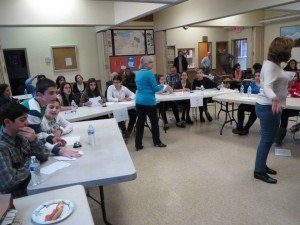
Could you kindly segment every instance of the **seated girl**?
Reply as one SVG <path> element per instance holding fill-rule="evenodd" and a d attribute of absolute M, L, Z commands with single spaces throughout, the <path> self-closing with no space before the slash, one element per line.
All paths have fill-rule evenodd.
<path fill-rule="evenodd" d="M 192 88 L 191 84 L 188 79 L 188 76 L 186 72 L 183 72 L 181 75 L 181 80 L 175 84 L 174 92 L 175 91 L 185 91 L 190 92 L 191 88 Z M 184 121 L 189 124 L 193 124 L 192 120 L 191 119 L 189 114 L 190 110 L 190 100 L 184 100 L 179 102 L 179 105 L 182 105 L 183 107 L 182 115 L 181 120 Z"/>
<path fill-rule="evenodd" d="M 216 88 L 218 86 L 211 80 L 203 76 L 203 71 L 200 67 L 198 70 L 197 68 L 197 75 L 196 73 L 197 78 L 193 81 L 192 88 L 194 90 L 196 90 L 196 88 L 200 88 L 202 86 L 206 89 Z M 203 116 L 203 112 L 205 112 L 206 118 L 207 116 L 208 121 L 212 121 L 212 118 L 208 111 L 207 107 L 207 103 L 212 101 L 212 98 L 203 98 L 203 106 L 199 107 L 200 115 L 200 122 L 205 122 L 205 120 Z"/>
<path fill-rule="evenodd" d="M 101 95 L 96 82 L 95 78 L 90 78 L 87 83 L 85 92 L 81 95 L 79 106 L 92 106 L 92 101 L 91 103 L 90 98 L 100 97 L 101 98 L 97 101 L 101 104 L 105 103 L 105 100 L 103 96 Z"/>
<path fill-rule="evenodd" d="M 61 93 L 57 96 L 57 97 L 61 105 L 61 111 L 70 110 L 71 110 L 72 106 L 71 105 L 73 100 L 76 104 L 77 104 L 75 100 L 74 95 L 72 91 L 71 84 L 67 82 L 65 82 L 61 84 L 59 92 Z"/>
<path fill-rule="evenodd" d="M 62 117 L 59 113 L 61 108 L 60 103 L 58 99 L 56 99 L 56 100 L 53 104 L 48 104 L 46 110 L 45 114 L 42 120 L 41 127 L 42 131 L 48 133 L 48 134 L 52 134 L 56 137 L 59 137 L 66 134 L 70 133 L 73 129 L 73 128 L 72 124 Z"/>
<path fill-rule="evenodd" d="M 3 83 L 5 84 L 0 84 L 0 107 L 8 102 L 13 101 L 17 101 L 19 100 L 15 99 L 10 95 L 12 95 L 11 90 L 11 89 L 8 84 L 7 84 Z"/>

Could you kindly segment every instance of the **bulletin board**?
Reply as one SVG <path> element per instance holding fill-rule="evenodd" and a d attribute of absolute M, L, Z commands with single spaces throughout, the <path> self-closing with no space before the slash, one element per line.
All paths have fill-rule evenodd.
<path fill-rule="evenodd" d="M 77 70 L 78 68 L 77 51 L 77 47 L 75 46 L 53 46 L 52 48 L 51 46 L 52 52 L 52 54 L 54 71 L 58 71 Z"/>

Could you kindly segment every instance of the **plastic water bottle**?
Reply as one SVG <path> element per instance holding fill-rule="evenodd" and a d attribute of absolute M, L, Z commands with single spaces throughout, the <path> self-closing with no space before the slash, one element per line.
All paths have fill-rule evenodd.
<path fill-rule="evenodd" d="M 71 105 L 71 113 L 76 113 L 77 107 L 77 106 L 74 100 L 72 100 Z"/>
<path fill-rule="evenodd" d="M 251 87 L 250 84 L 247 90 L 247 94 L 249 98 L 250 97 L 252 93 Z"/>
<path fill-rule="evenodd" d="M 88 128 L 87 133 L 88 131 L 88 141 L 89 145 L 92 145 L 92 147 L 95 143 L 95 131 L 92 125 L 89 125 Z"/>
<path fill-rule="evenodd" d="M 220 86 L 220 90 L 223 91 L 224 91 L 224 83 L 222 82 Z"/>
<path fill-rule="evenodd" d="M 27 97 L 28 94 L 27 89 L 24 89 L 24 95 Z"/>
<path fill-rule="evenodd" d="M 36 158 L 36 156 L 31 156 L 30 165 L 31 180 L 32 185 L 35 186 L 41 183 L 40 165 L 39 161 Z"/>
<path fill-rule="evenodd" d="M 241 85 L 240 90 L 240 94 L 244 94 L 244 85 Z"/>

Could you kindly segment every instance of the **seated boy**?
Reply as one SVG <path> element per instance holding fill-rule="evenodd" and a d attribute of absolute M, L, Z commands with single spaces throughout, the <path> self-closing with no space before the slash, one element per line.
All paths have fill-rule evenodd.
<path fill-rule="evenodd" d="M 47 134 L 46 132 L 42 132 L 41 125 L 47 104 L 54 103 L 57 97 L 57 87 L 55 82 L 49 79 L 44 78 L 37 84 L 36 89 L 36 97 L 23 102 L 21 103 L 29 109 L 28 116 L 28 123 L 30 127 L 34 129 L 39 139 L 45 142 L 46 147 L 50 150 L 52 154 L 56 155 L 60 155 L 68 157 L 80 157 L 80 154 L 76 151 L 61 146 L 65 146 L 65 141 L 59 137 L 56 137 L 52 135 Z"/>
<path fill-rule="evenodd" d="M 42 142 L 38 140 L 37 136 L 34 131 L 34 130 L 28 127 L 27 117 L 28 109 L 16 102 L 9 102 L 2 106 L 0 110 L 0 122 L 2 126 L 0 133 L 0 193 L 11 193 L 14 198 L 21 197 L 27 195 L 27 186 L 31 178 L 29 169 L 30 159 L 31 155 L 35 155 L 39 161 L 43 162 L 47 160 L 48 158 L 47 150 Z"/>

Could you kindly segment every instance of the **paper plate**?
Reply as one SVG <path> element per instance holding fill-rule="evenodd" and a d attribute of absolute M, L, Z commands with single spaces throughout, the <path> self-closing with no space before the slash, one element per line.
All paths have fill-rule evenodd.
<path fill-rule="evenodd" d="M 57 199 L 42 204 L 34 210 L 31 217 L 33 222 L 37 223 L 38 224 L 51 224 L 59 222 L 65 219 L 72 213 L 74 209 L 74 205 L 71 201 L 63 199 Z M 60 202 L 63 202 L 64 205 L 62 214 L 55 220 L 49 221 L 45 221 L 45 219 L 46 215 L 51 214 L 56 207 Z"/>

